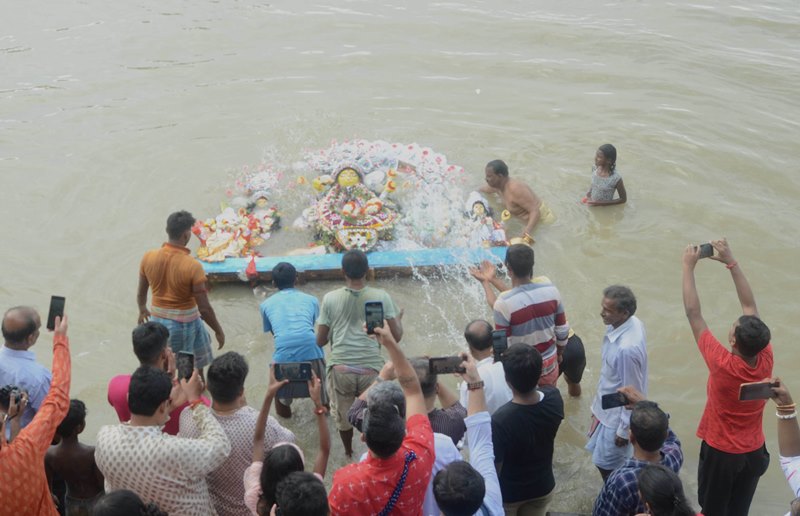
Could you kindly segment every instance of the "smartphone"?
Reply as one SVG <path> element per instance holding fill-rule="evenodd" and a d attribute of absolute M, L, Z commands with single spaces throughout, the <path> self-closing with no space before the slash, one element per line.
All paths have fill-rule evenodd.
<path fill-rule="evenodd" d="M 494 362 L 501 362 L 502 354 L 507 350 L 508 346 L 506 330 L 496 330 L 492 332 L 492 344 L 494 355 Z"/>
<path fill-rule="evenodd" d="M 773 396 L 772 387 L 778 387 L 779 383 L 761 382 L 754 382 L 752 383 L 744 383 L 740 385 L 739 394 L 739 400 L 742 401 L 757 400 L 768 399 Z"/>
<path fill-rule="evenodd" d="M 621 392 L 615 392 L 610 394 L 604 395 L 601 398 L 601 405 L 602 409 L 606 410 L 607 409 L 625 406 L 629 404 L 627 397 Z"/>
<path fill-rule="evenodd" d="M 306 382 L 312 379 L 312 366 L 310 362 L 298 362 L 294 363 L 276 363 L 274 366 L 274 372 L 276 380 L 282 380 L 286 379 L 292 382 Z"/>
<path fill-rule="evenodd" d="M 709 243 L 699 244 L 699 258 L 707 258 L 713 256 L 714 252 L 713 246 Z"/>
<path fill-rule="evenodd" d="M 463 359 L 459 356 L 449 356 L 445 357 L 437 357 L 429 359 L 429 370 L 431 374 L 438 374 L 461 373 L 465 373 L 465 368 L 461 366 Z"/>
<path fill-rule="evenodd" d="M 182 351 L 179 351 L 176 355 L 176 366 L 179 376 L 179 378 L 190 379 L 193 373 L 194 369 L 195 357 L 194 353 Z"/>
<path fill-rule="evenodd" d="M 64 310 L 65 306 L 65 297 L 52 295 L 47 319 L 46 328 L 52 331 L 55 329 L 55 318 L 60 317 L 63 319 Z"/>
<path fill-rule="evenodd" d="M 374 328 L 383 326 L 384 314 L 382 302 L 371 301 L 365 303 L 365 315 L 367 334 L 374 334 Z"/>

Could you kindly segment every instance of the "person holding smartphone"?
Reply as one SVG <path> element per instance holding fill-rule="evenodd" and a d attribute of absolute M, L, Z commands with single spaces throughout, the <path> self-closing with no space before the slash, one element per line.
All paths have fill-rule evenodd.
<path fill-rule="evenodd" d="M 330 352 L 328 356 L 328 391 L 331 397 L 331 409 L 347 456 L 352 457 L 353 428 L 347 418 L 347 413 L 354 400 L 372 384 L 385 362 L 380 352 L 381 347 L 376 340 L 370 337 L 365 330 L 367 303 L 381 302 L 385 321 L 395 340 L 399 342 L 403 334 L 401 321 L 402 315 L 387 292 L 367 285 L 366 277 L 370 267 L 366 254 L 359 250 L 350 250 L 343 255 L 342 266 L 345 278 L 345 286 L 326 294 L 323 299 L 318 322 L 316 339 L 318 346 L 323 347 L 330 342 Z"/>
<path fill-rule="evenodd" d="M 770 330 L 760 318 L 752 290 L 741 268 L 732 253 L 725 238 L 710 242 L 716 252 L 708 258 L 722 263 L 730 272 L 742 310 L 742 315 L 734 321 L 728 333 L 729 350 L 712 334 L 702 314 L 695 281 L 694 271 L 700 258 L 700 248 L 690 244 L 683 253 L 683 298 L 686 314 L 699 350 L 709 370 L 707 389 L 708 398 L 696 435 L 702 439 L 698 469 L 698 500 L 705 516 L 725 515 L 730 516 L 747 515 L 760 478 L 767 470 L 770 458 L 766 448 L 762 425 L 762 418 L 766 400 L 739 401 L 740 384 L 762 381 L 771 377 L 774 362 Z"/>

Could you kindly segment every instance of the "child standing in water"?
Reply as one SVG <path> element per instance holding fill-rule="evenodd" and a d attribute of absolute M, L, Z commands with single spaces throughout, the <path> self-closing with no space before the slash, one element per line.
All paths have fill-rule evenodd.
<path fill-rule="evenodd" d="M 582 202 L 590 206 L 601 206 L 621 204 L 626 203 L 626 191 L 620 174 L 616 172 L 616 150 L 614 146 L 610 144 L 604 144 L 598 148 L 595 157 L 595 164 L 592 169 L 592 181 L 590 189 L 582 200 Z M 618 198 L 614 200 L 614 195 L 615 189 L 618 193 Z"/>

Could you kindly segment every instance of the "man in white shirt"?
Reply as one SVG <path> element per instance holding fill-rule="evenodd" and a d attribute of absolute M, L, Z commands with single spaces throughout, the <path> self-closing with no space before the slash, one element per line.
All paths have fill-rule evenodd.
<path fill-rule="evenodd" d="M 506 381 L 502 363 L 494 361 L 492 341 L 492 325 L 486 320 L 473 320 L 465 328 L 464 336 L 469 348 L 469 352 L 476 362 L 478 375 L 484 383 L 483 390 L 487 409 L 490 415 L 512 398 L 512 393 Z M 459 386 L 460 396 L 460 404 L 466 408 L 468 402 L 468 391 L 466 382 L 462 382 Z"/>
<path fill-rule="evenodd" d="M 634 314 L 637 307 L 634 293 L 626 286 L 612 285 L 603 290 L 601 317 L 607 326 L 601 350 L 602 364 L 597 391 L 591 406 L 592 420 L 586 449 L 592 452 L 592 459 L 605 481 L 614 469 L 622 465 L 632 454 L 633 450 L 629 440 L 630 412 L 623 407 L 603 409 L 601 399 L 603 395 L 614 393 L 624 386 L 632 386 L 646 397 L 648 382 L 648 365 L 645 330 L 643 323 Z"/>
<path fill-rule="evenodd" d="M 95 454 L 96 464 L 105 477 L 106 492 L 122 489 L 134 490 L 145 502 L 155 502 L 164 511 L 170 514 L 193 515 L 216 515 L 206 483 L 206 475 L 220 466 L 232 450 L 229 440 L 219 423 L 200 399 L 203 383 L 197 369 L 188 381 L 182 378 L 180 385 L 188 399 L 194 422 L 200 430 L 200 437 L 196 439 L 179 438 L 163 434 L 160 427 L 168 420 L 171 409 L 170 395 L 172 388 L 172 380 L 167 372 L 148 366 L 141 366 L 131 377 L 128 399 L 131 416 L 129 423 L 102 427 L 98 433 Z"/>

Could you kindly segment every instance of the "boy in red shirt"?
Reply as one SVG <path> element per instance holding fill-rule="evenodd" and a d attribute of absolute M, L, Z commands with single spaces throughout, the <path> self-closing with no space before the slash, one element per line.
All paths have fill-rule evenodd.
<path fill-rule="evenodd" d="M 731 273 L 743 313 L 733 324 L 728 336 L 730 352 L 713 336 L 702 316 L 694 276 L 694 269 L 699 258 L 699 247 L 691 245 L 686 248 L 683 258 L 683 297 L 686 314 L 701 353 L 709 370 L 706 406 L 696 434 L 702 439 L 698 471 L 698 499 L 704 515 L 746 516 L 760 478 L 767 470 L 769 458 L 762 429 L 762 417 L 766 400 L 739 401 L 739 388 L 742 383 L 766 381 L 772 376 L 773 358 L 769 329 L 759 318 L 753 294 L 748 282 L 733 256 L 726 239 L 711 241 L 715 254 L 709 258 L 722 262 Z"/>

